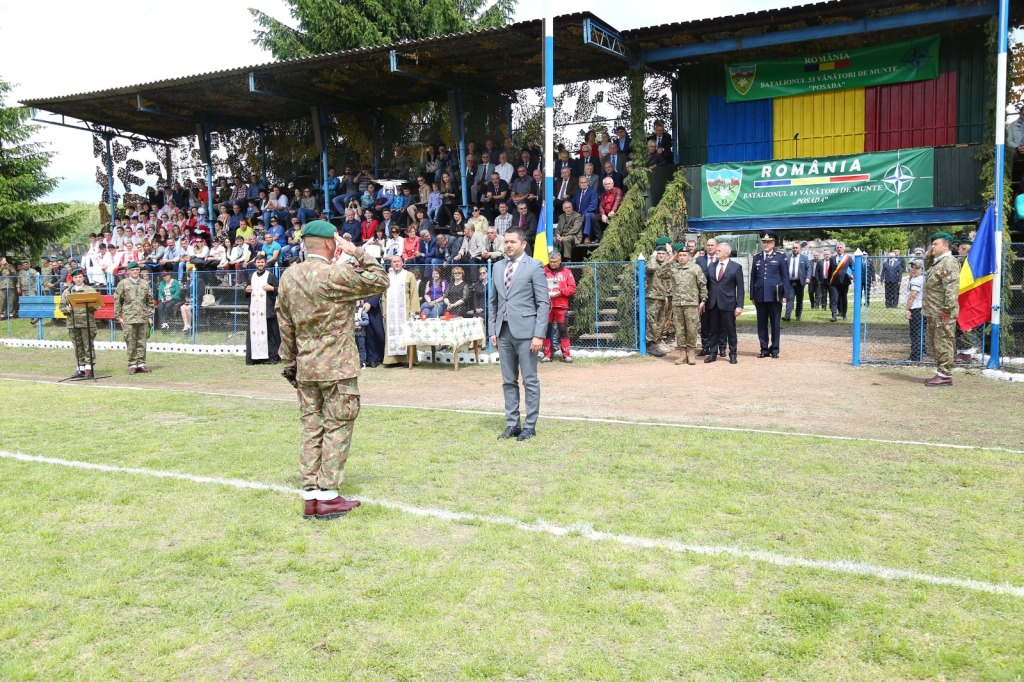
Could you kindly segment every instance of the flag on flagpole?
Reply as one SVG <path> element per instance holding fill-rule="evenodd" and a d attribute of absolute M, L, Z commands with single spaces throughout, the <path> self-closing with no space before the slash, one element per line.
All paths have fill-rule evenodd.
<path fill-rule="evenodd" d="M 546 220 L 546 213 L 545 206 L 542 204 L 538 218 L 537 228 L 534 245 L 534 252 L 533 257 L 541 262 L 546 266 L 549 262 L 548 256 L 549 248 L 547 237 Z"/>
<path fill-rule="evenodd" d="M 958 325 L 963 332 L 991 321 L 993 299 L 993 281 L 996 268 L 996 251 L 995 242 L 996 236 L 994 203 L 991 203 L 980 224 L 967 258 L 961 268 L 959 288 L 959 308 Z"/>

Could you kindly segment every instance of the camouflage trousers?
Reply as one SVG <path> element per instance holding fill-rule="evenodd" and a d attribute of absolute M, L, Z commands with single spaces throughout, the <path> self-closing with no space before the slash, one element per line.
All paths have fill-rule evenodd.
<path fill-rule="evenodd" d="M 69 328 L 68 330 L 74 347 L 77 365 L 80 369 L 89 366 L 89 330 L 85 328 Z M 94 341 L 96 334 L 95 328 L 91 330 L 91 335 Z"/>
<path fill-rule="evenodd" d="M 658 342 L 662 338 L 666 323 L 666 318 L 671 314 L 671 310 L 666 299 L 652 299 L 648 298 L 646 301 L 646 339 L 648 344 L 653 344 Z"/>
<path fill-rule="evenodd" d="M 956 320 L 952 318 L 948 323 L 943 324 L 940 319 L 929 317 L 926 321 L 926 331 L 927 347 L 930 354 L 936 360 L 937 372 L 948 377 L 952 377 L 955 349 L 955 338 Z"/>
<path fill-rule="evenodd" d="M 680 305 L 673 307 L 673 317 L 676 345 L 677 349 L 695 349 L 699 338 L 700 324 L 697 305 Z"/>
<path fill-rule="evenodd" d="M 124 337 L 127 348 L 128 363 L 129 367 L 145 366 L 146 356 L 146 346 L 148 330 L 148 323 L 127 323 L 124 329 Z"/>
<path fill-rule="evenodd" d="M 0 286 L 0 316 L 11 316 L 14 312 L 14 289 L 7 289 Z M 2 283 L 2 278 L 0 278 L 0 283 Z"/>
<path fill-rule="evenodd" d="M 303 489 L 338 490 L 344 479 L 344 468 L 348 455 L 356 417 L 361 409 L 356 379 L 330 382 L 299 382 L 297 390 L 299 399 L 302 445 L 300 460 L 301 485 Z"/>

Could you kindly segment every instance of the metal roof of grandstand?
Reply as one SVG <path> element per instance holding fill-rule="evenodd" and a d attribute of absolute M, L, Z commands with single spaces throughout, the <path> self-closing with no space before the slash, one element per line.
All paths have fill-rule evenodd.
<path fill-rule="evenodd" d="M 313 104 L 366 113 L 381 107 L 417 102 L 446 100 L 448 91 L 456 86 L 506 97 L 515 91 L 542 86 L 541 20 L 531 20 L 496 28 L 278 61 L 98 91 L 56 97 L 25 99 L 24 105 L 104 126 L 167 140 L 196 133 L 196 122 L 207 121 L 216 129 L 257 128 L 263 123 L 309 117 Z M 583 43 L 583 22 L 587 19 L 602 21 L 588 11 L 555 17 L 556 82 L 564 83 L 624 76 L 629 64 Z M 391 73 L 391 50 L 398 52 L 400 68 L 423 78 Z"/>

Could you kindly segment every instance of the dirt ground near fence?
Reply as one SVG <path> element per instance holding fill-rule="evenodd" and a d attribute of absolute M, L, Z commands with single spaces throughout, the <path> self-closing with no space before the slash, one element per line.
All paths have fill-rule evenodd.
<path fill-rule="evenodd" d="M 922 367 L 867 366 L 854 369 L 850 364 L 848 339 L 792 335 L 784 337 L 780 359 L 756 359 L 757 340 L 754 334 L 740 334 L 738 365 L 723 361 L 693 366 L 674 366 L 675 352 L 664 359 L 634 357 L 615 359 L 582 359 L 571 365 L 556 361 L 542 366 L 542 414 L 631 419 L 906 440 L 934 441 L 1023 449 L 1021 406 L 1024 402 L 1024 384 L 993 381 L 972 370 L 957 371 L 953 388 L 927 388 L 921 383 L 934 372 Z M 419 365 L 414 369 L 382 367 L 365 371 L 359 380 L 365 404 L 496 410 L 503 408 L 499 368 L 493 365 L 464 366 L 457 372 L 449 365 Z M 201 390 L 291 399 L 295 396 L 273 366 L 245 366 L 241 358 L 151 353 L 152 374 L 128 376 L 122 367 L 123 353 L 109 352 L 100 354 L 100 368 L 115 367 L 101 384 L 196 390 L 199 386 L 190 377 L 201 376 Z M 0 348 L 0 378 L 55 380 L 67 373 L 67 351 Z"/>

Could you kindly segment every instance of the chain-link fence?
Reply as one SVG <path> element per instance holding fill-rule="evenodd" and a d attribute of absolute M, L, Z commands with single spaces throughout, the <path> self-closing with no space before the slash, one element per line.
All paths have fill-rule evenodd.
<path fill-rule="evenodd" d="M 923 259 L 866 256 L 861 258 L 861 277 L 860 292 L 856 291 L 856 284 L 851 285 L 848 295 L 851 311 L 859 298 L 860 304 L 860 361 L 905 364 L 934 364 L 934 359 L 929 355 L 926 340 L 922 293 L 924 277 Z M 989 324 L 964 332 L 956 331 L 956 364 L 966 366 L 981 366 L 987 358 L 989 347 Z"/>
<path fill-rule="evenodd" d="M 1004 252 L 1004 279 L 1003 283 L 1004 293 L 1004 312 L 1001 318 L 1001 323 L 1006 333 L 1002 338 L 1003 343 L 999 353 L 1004 357 L 1024 357 L 1024 242 L 1013 242 Z M 1016 365 L 1018 370 L 1022 369 L 1021 365 Z"/>
<path fill-rule="evenodd" d="M 160 271 L 143 270 L 143 275 L 151 284 L 156 307 L 151 342 L 214 345 L 244 345 L 248 328 L 250 297 L 246 289 L 254 271 L 196 270 L 184 269 L 180 282 L 176 270 L 166 279 Z M 563 267 L 573 276 L 577 291 L 568 297 L 567 330 L 572 349 L 599 350 L 635 350 L 639 349 L 636 262 L 569 264 Z M 412 314 L 442 317 L 446 311 L 451 316 L 484 318 L 485 324 L 493 263 L 423 265 L 408 263 L 405 267 L 417 277 L 417 302 Z M 9 292 L 0 303 L 3 319 L 0 323 L 0 337 L 66 341 L 68 337 L 63 316 L 59 313 L 57 299 L 68 284 L 67 277 L 37 275 L 30 277 L 0 277 L 0 292 Z M 111 298 L 120 276 L 97 274 L 87 282 L 108 297 L 105 314 L 99 315 L 97 340 L 120 341 L 120 334 L 110 316 Z M 550 329 L 557 355 L 560 337 L 557 323 Z M 279 279 L 284 269 L 271 267 L 270 272 Z M 19 300 L 30 304 L 20 311 Z M 32 294 L 17 294 L 22 287 Z M 428 294 L 434 306 L 424 301 Z"/>

